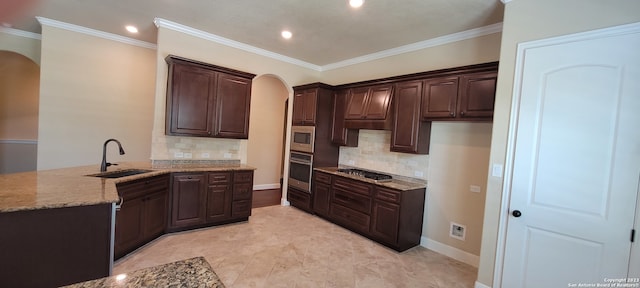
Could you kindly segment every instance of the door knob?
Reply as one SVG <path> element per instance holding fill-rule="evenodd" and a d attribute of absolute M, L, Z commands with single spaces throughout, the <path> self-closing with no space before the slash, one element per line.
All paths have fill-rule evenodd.
<path fill-rule="evenodd" d="M 512 210 L 512 215 L 517 218 L 521 216 L 523 214 L 518 210 L 514 210 L 513 212 Z"/>

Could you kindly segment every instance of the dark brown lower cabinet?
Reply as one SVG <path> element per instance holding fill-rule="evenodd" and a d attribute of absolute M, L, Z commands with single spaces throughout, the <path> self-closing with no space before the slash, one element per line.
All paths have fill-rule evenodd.
<path fill-rule="evenodd" d="M 168 200 L 168 194 L 169 178 L 167 174 L 159 176 L 127 182 L 117 184 L 118 193 L 122 199 L 120 207 L 116 212 L 114 255 L 116 259 L 121 257 L 161 235 L 164 233 L 167 222 Z"/>
<path fill-rule="evenodd" d="M 109 276 L 111 263 L 111 249 L 113 210 L 113 203 L 94 205 L 0 213 L 0 287 L 57 287 L 75 283 Z"/>
<path fill-rule="evenodd" d="M 287 199 L 290 203 L 290 205 L 308 212 L 312 212 L 311 205 L 311 194 L 295 188 L 289 186 L 287 192 Z"/>
<path fill-rule="evenodd" d="M 397 190 L 350 178 L 314 171 L 313 192 L 313 211 L 326 219 L 398 251 L 403 251 L 415 246 L 419 245 L 422 232 L 422 228 L 425 198 L 425 188 L 408 190 Z M 293 201 L 299 191 L 289 188 L 289 200 L 293 203 L 291 195 L 294 195 Z"/>
<path fill-rule="evenodd" d="M 246 221 L 251 214 L 251 209 L 253 186 L 253 171 L 227 171 L 223 172 L 175 173 L 173 175 L 171 194 L 172 194 L 171 220 L 167 230 L 171 232 L 234 222 Z"/>

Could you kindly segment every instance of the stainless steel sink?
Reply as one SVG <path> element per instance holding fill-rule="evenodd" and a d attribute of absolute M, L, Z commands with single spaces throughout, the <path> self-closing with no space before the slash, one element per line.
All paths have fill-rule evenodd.
<path fill-rule="evenodd" d="M 126 169 L 128 170 L 123 170 L 107 172 L 102 172 L 102 173 L 86 175 L 87 176 L 106 178 L 119 178 L 129 176 L 146 173 L 153 172 L 153 170 L 137 169 Z"/>

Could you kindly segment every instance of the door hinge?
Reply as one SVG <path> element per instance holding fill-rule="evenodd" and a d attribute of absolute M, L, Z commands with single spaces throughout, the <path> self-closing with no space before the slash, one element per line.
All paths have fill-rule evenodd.
<path fill-rule="evenodd" d="M 635 238 L 635 229 L 632 229 L 631 232 L 631 239 L 630 237 L 631 242 L 634 242 Z"/>

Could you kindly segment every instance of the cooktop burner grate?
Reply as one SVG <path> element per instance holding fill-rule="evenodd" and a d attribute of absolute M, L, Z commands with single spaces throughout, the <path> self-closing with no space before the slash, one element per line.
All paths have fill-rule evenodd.
<path fill-rule="evenodd" d="M 338 169 L 338 173 L 339 172 L 347 174 L 366 178 L 378 181 L 379 182 L 385 182 L 392 181 L 392 176 L 387 174 L 378 173 L 364 170 L 352 168 L 345 168 L 343 169 Z"/>

